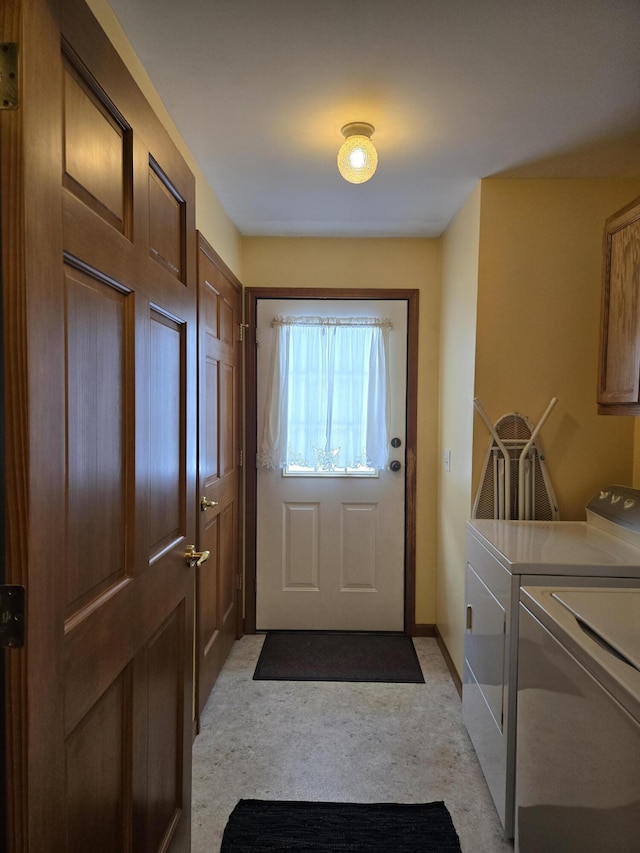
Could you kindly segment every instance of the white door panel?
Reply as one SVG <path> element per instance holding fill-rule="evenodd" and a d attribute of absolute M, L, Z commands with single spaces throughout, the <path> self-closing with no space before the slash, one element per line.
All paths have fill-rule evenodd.
<path fill-rule="evenodd" d="M 398 460 L 402 466 L 400 471 L 380 470 L 377 476 L 284 476 L 282 470 L 260 468 L 257 479 L 257 629 L 338 630 L 377 630 L 400 631 L 404 629 L 404 585 L 406 372 L 407 300 L 257 300 L 257 378 L 258 436 L 261 436 L 274 333 L 270 322 L 275 315 L 375 316 L 390 319 L 393 326 L 389 336 L 391 392 L 391 436 L 400 438 L 400 447 L 390 449 L 389 461 Z"/>

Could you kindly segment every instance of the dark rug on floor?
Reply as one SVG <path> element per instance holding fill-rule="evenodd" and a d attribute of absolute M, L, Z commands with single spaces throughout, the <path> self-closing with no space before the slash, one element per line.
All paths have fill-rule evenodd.
<path fill-rule="evenodd" d="M 356 804 L 319 802 L 240 800 L 231 814 L 223 836 L 220 853 L 284 853 L 288 851 L 322 851 L 326 853 L 427 853 L 461 853 L 459 839 L 446 806 L 441 802 L 422 804 Z"/>
<path fill-rule="evenodd" d="M 412 639 L 406 635 L 389 633 L 307 632 L 302 631 L 271 631 L 267 635 L 253 676 L 257 680 L 331 681 L 409 683 L 425 683 Z"/>

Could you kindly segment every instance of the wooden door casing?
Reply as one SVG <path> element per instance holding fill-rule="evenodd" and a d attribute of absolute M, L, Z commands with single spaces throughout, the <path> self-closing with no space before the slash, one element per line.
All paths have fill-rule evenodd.
<path fill-rule="evenodd" d="M 195 538 L 196 256 L 193 176 L 82 0 L 8 0 L 0 13 L 3 40 L 19 42 L 21 55 L 21 107 L 1 116 L 3 283 L 7 425 L 7 575 L 27 590 L 26 648 L 10 653 L 7 676 L 8 850 L 13 851 L 184 851 L 189 850 L 193 649 L 194 570 L 185 563 L 184 552 Z"/>
<path fill-rule="evenodd" d="M 256 321 L 258 299 L 316 298 L 321 299 L 406 299 L 408 304 L 406 441 L 405 458 L 405 618 L 404 632 L 411 636 L 416 632 L 415 604 L 416 600 L 416 455 L 417 435 L 419 292 L 413 289 L 305 288 L 249 287 L 245 289 L 246 348 L 245 352 L 246 416 L 246 456 L 248 463 L 245 470 L 246 490 L 245 501 L 246 515 L 245 519 L 244 596 L 244 629 L 247 634 L 256 632 L 256 570 L 257 420 Z"/>
<path fill-rule="evenodd" d="M 210 552 L 210 558 L 197 569 L 196 616 L 197 711 L 201 712 L 233 643 L 241 635 L 240 578 L 240 528 L 242 516 L 240 479 L 241 413 L 241 346 L 239 333 L 242 305 L 240 284 L 201 234 L 199 235 L 198 258 L 199 408 L 198 509 L 198 548 Z M 202 507 L 201 498 L 217 503 L 212 507 Z"/>

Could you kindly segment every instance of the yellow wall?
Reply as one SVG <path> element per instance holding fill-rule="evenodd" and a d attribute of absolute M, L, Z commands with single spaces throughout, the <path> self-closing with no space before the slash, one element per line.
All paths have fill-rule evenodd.
<path fill-rule="evenodd" d="M 418 376 L 420 395 L 418 406 L 417 489 L 416 622 L 423 624 L 435 624 L 436 544 L 436 507 L 438 408 L 438 380 L 440 245 L 438 240 L 412 239 L 243 238 L 242 247 L 244 284 L 248 287 L 371 288 L 407 288 L 420 290 L 419 353 Z"/>
<path fill-rule="evenodd" d="M 640 180 L 512 180 L 490 179 L 481 183 L 474 395 L 479 398 L 493 422 L 507 412 L 518 411 L 537 423 L 552 396 L 560 400 L 539 435 L 563 520 L 584 519 L 584 504 L 600 486 L 609 482 L 632 483 L 634 459 L 634 418 L 597 416 L 596 401 L 603 227 L 606 217 L 640 194 Z M 461 489 L 455 508 L 440 524 L 441 553 L 438 620 L 459 673 L 462 669 L 462 641 L 464 630 L 463 563 L 464 527 L 460 519 L 468 507 L 468 493 Z M 476 415 L 473 428 L 472 497 L 477 492 L 490 435 Z M 457 243 L 454 228 L 460 228 L 459 217 L 444 237 L 443 270 L 443 306 L 446 302 L 453 260 L 446 246 Z M 476 251 L 473 229 L 468 238 L 471 252 Z M 455 517 L 456 530 L 446 529 L 450 517 Z M 445 402 L 455 390 L 449 386 L 443 394 Z M 449 440 L 443 425 L 443 445 Z M 442 359 L 450 357 L 445 347 Z"/>
<path fill-rule="evenodd" d="M 606 482 L 631 483 L 633 451 L 633 418 L 597 416 L 596 398 L 602 263 L 602 237 L 605 218 L 631 200 L 640 190 L 640 180 L 490 180 L 483 182 L 479 272 L 476 371 L 476 394 L 493 420 L 508 411 L 520 411 L 536 423 L 553 395 L 559 400 L 540 436 L 563 520 L 584 519 L 584 506 L 593 493 Z M 477 418 L 474 433 L 474 493 L 482 468 L 489 436 Z"/>
<path fill-rule="evenodd" d="M 87 0 L 87 4 L 115 47 L 136 82 L 184 158 L 196 179 L 196 226 L 238 278 L 242 279 L 240 234 L 234 224 L 226 214 L 168 113 L 158 94 L 124 33 L 116 16 L 106 0 Z"/>
<path fill-rule="evenodd" d="M 466 520 L 470 517 L 473 431 L 473 406 L 475 366 L 477 291 L 481 192 L 479 184 L 447 230 L 442 242 L 442 304 L 440 318 L 440 412 L 438 470 L 438 541 L 437 620 L 438 628 L 453 659 L 458 663 L 462 660 L 462 634 L 459 615 L 464 603 L 465 579 L 465 545 L 463 532 Z M 451 450 L 450 469 L 446 472 L 443 461 L 445 450 Z"/>

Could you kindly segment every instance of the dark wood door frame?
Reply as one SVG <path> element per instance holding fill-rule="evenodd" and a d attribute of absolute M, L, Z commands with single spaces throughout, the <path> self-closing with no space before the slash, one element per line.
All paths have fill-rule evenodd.
<path fill-rule="evenodd" d="M 405 457 L 405 573 L 404 632 L 410 636 L 415 635 L 416 623 L 415 610 L 416 588 L 416 481 L 418 328 L 419 291 L 415 289 L 358 289 L 246 288 L 245 293 L 245 318 L 247 323 L 246 370 L 246 445 L 247 453 L 245 514 L 246 524 L 245 547 L 245 633 L 256 633 L 256 534 L 257 512 L 257 422 L 256 319 L 257 299 L 406 300 L 408 308 L 407 325 L 407 423 Z"/>

